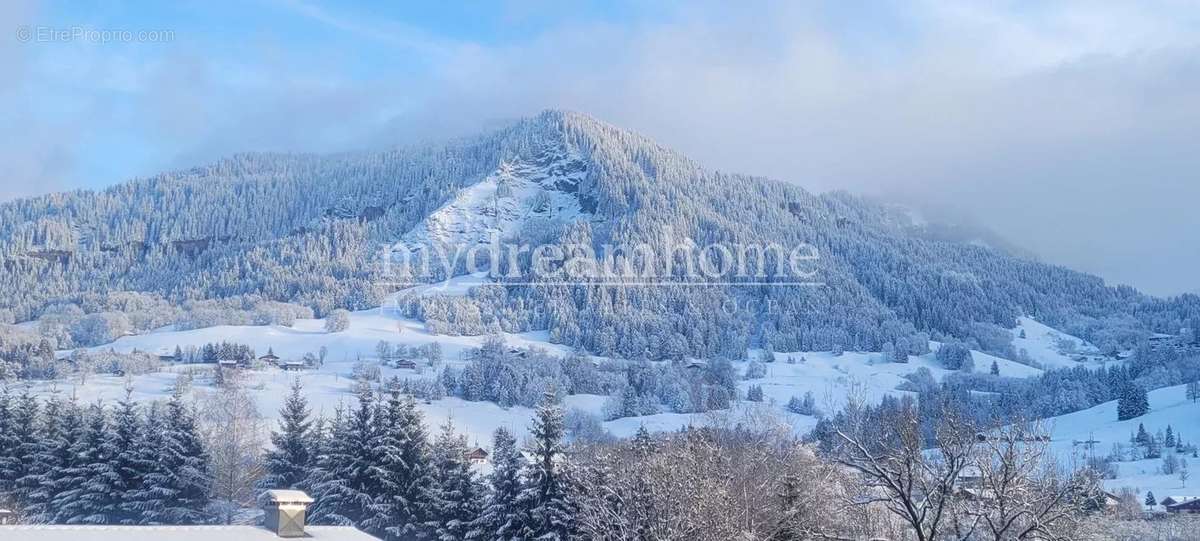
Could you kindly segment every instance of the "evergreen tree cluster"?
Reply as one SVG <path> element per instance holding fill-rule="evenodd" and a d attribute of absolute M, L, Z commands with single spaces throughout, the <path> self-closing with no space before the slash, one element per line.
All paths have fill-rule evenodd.
<path fill-rule="evenodd" d="M 268 454 L 261 489 L 294 488 L 308 491 L 317 501 L 309 511 L 309 520 L 316 524 L 352 525 L 386 540 L 432 539 L 448 541 L 466 539 L 501 540 L 530 539 L 565 539 L 571 534 L 569 466 L 563 445 L 564 415 L 553 392 L 545 392 L 534 421 L 529 453 L 533 460 L 527 462 L 507 429 L 497 430 L 492 447 L 492 472 L 482 480 L 469 464 L 467 441 L 448 421 L 431 440 L 413 398 L 393 390 L 383 399 L 368 386 L 360 385 L 355 407 L 337 410 L 332 420 L 313 419 L 298 382 L 281 410 L 280 427 L 272 435 L 274 449 Z"/>
<path fill-rule="evenodd" d="M 209 460 L 197 430 L 194 413 L 177 394 L 165 403 L 142 408 L 127 397 L 111 408 L 99 403 L 84 407 L 72 400 L 64 401 L 56 395 L 41 402 L 26 390 L 16 396 L 6 387 L 0 390 L 0 501 L 12 506 L 21 522 L 64 524 L 200 524 L 209 521 L 210 483 Z"/>

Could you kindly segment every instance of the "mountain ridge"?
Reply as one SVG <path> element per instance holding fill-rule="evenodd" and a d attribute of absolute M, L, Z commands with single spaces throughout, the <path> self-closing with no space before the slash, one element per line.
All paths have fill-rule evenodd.
<path fill-rule="evenodd" d="M 736 355 L 750 343 L 788 349 L 875 348 L 921 333 L 986 341 L 992 327 L 1011 327 L 1020 315 L 1035 315 L 1097 342 L 1133 343 L 1139 333 L 1178 327 L 1197 315 L 1196 302 L 1156 299 L 1126 287 L 1110 287 L 1094 276 L 1010 256 L 989 248 L 920 238 L 897 226 L 887 206 L 845 193 L 813 194 L 795 185 L 763 178 L 706 170 L 689 158 L 636 133 L 576 112 L 549 110 L 499 130 L 448 142 L 380 151 L 328 154 L 243 153 L 207 166 L 132 180 L 100 191 L 51 194 L 0 204 L 0 284 L 14 294 L 0 302 L 19 321 L 34 320 L 63 303 L 84 306 L 87 313 L 120 310 L 109 298 L 122 291 L 145 292 L 178 305 L 208 299 L 260 299 L 304 305 L 322 315 L 337 307 L 360 309 L 378 305 L 387 293 L 372 262 L 379 244 L 400 240 L 465 191 L 495 176 L 506 163 L 534 162 L 551 152 L 576 153 L 582 165 L 570 188 L 596 219 L 521 221 L 512 231 L 548 242 L 645 243 L 662 248 L 682 239 L 705 243 L 778 241 L 788 245 L 811 244 L 821 251 L 820 271 L 827 286 L 813 291 L 728 287 L 703 294 L 667 288 L 640 291 L 586 286 L 503 287 L 504 292 L 452 300 L 421 299 L 405 309 L 447 332 L 470 333 L 548 329 L 558 342 L 627 356 Z M 730 301 L 740 307 L 732 314 L 720 313 Z"/>

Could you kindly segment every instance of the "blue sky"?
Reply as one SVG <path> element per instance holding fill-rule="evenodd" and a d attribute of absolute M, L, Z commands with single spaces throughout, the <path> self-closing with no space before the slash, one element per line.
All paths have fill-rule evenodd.
<path fill-rule="evenodd" d="M 1192 150 L 1200 134 L 1200 7 L 1185 0 L 1033 2 L 877 1 L 758 2 L 748 5 L 714 1 L 612 2 L 495 1 L 350 3 L 315 0 L 251 0 L 240 2 L 37 2 L 18 0 L 0 4 L 0 69 L 10 76 L 0 78 L 0 164 L 7 175 L 0 187 L 0 200 L 64 189 L 95 188 L 168 169 L 189 167 L 242 151 L 331 151 L 378 148 L 463 134 L 552 107 L 578 110 L 644 133 L 715 168 L 771 176 L 818 191 L 842 189 L 900 200 L 948 217 L 987 226 L 1045 258 L 1162 294 L 1200 290 L 1199 214 L 1192 210 L 1200 195 L 1200 157 Z M 174 32 L 169 42 L 20 41 L 20 27 L 75 28 Z"/>

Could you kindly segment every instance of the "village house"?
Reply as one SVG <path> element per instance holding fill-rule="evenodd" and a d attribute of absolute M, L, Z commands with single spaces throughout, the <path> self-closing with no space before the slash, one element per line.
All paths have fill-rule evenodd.
<path fill-rule="evenodd" d="M 467 453 L 466 457 L 469 463 L 474 464 L 483 464 L 487 462 L 489 454 L 487 451 L 479 447 L 477 447 Z"/>
<path fill-rule="evenodd" d="M 401 369 L 416 369 L 416 363 L 408 359 L 402 358 L 396 360 L 394 364 L 396 368 Z"/>
<path fill-rule="evenodd" d="M 1186 498 L 1182 501 L 1180 501 L 1167 505 L 1164 499 L 1164 507 L 1168 513 L 1191 514 L 1200 514 L 1200 498 Z M 1172 500 L 1172 498 L 1167 498 Z"/>

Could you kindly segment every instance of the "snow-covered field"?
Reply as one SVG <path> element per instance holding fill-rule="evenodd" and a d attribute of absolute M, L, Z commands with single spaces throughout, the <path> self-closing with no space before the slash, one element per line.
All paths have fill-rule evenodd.
<path fill-rule="evenodd" d="M 402 318 L 386 307 L 351 313 L 349 329 L 332 334 L 324 331 L 324 319 L 298 320 L 291 326 L 221 326 L 183 331 L 164 330 L 122 338 L 91 350 L 142 351 L 169 356 L 177 345 L 184 348 L 225 341 L 252 345 L 260 356 L 269 349 L 281 357 L 297 359 L 324 346 L 328 352 L 324 367 L 290 374 L 274 368 L 245 371 L 263 415 L 274 418 L 293 378 L 300 377 L 315 411 L 329 415 L 338 404 L 352 401 L 350 373 L 358 359 L 375 360 L 377 344 L 380 340 L 412 347 L 438 342 L 449 365 L 460 363 L 463 350 L 482 346 L 485 336 L 451 336 L 430 334 L 420 321 Z M 904 376 L 924 366 L 939 380 L 950 371 L 941 367 L 931 354 L 912 358 L 908 364 L 883 363 L 878 353 L 847 352 L 837 357 L 829 352 L 777 352 L 777 362 L 767 364 L 767 377 L 740 383 L 743 393 L 750 384 L 762 386 L 767 405 L 792 420 L 798 431 L 807 431 L 817 419 L 783 412 L 789 398 L 812 392 L 819 408 L 830 412 L 842 407 L 850 393 L 875 403 L 888 394 L 905 394 L 896 387 L 905 381 Z M 451 397 L 421 405 L 432 425 L 452 416 L 457 427 L 475 441 L 486 442 L 491 432 L 500 425 L 509 427 L 522 435 L 533 412 L 521 407 L 504 409 L 492 403 L 470 402 Z M 606 426 L 616 436 L 632 435 L 641 425 L 653 430 L 674 430 L 687 425 L 707 423 L 711 415 L 662 413 L 656 415 L 607 421 Z M 86 401 L 98 399 L 115 400 L 123 396 L 126 378 L 94 375 L 83 385 L 71 380 L 54 384 L 58 390 Z M 137 399 L 165 398 L 177 376 L 190 367 L 171 364 L 165 371 L 128 378 Z M 1037 375 L 1041 370 L 973 351 L 976 372 L 988 372 L 994 359 L 1003 375 L 1019 377 Z M 571 352 L 569 347 L 549 343 L 545 331 L 502 336 L 513 347 L 535 346 L 564 357 Z M 465 276 L 438 285 L 414 287 L 403 294 L 461 294 L 471 285 L 481 283 L 482 276 Z M 568 396 L 566 406 L 600 414 L 606 397 L 596 396 Z M 434 372 L 383 368 L 383 377 L 431 378 Z M 206 392 L 203 382 L 197 385 L 198 392 Z M 750 351 L 751 358 L 762 352 Z M 745 363 L 736 363 L 744 371 Z"/>
<path fill-rule="evenodd" d="M 1049 419 L 1048 426 L 1052 435 L 1051 446 L 1060 461 L 1065 464 L 1081 463 L 1093 452 L 1097 457 L 1109 454 L 1115 443 L 1128 443 L 1140 424 L 1151 434 L 1166 429 L 1168 425 L 1188 443 L 1200 444 L 1200 403 L 1185 399 L 1185 384 L 1155 390 L 1148 393 L 1151 410 L 1146 415 L 1123 421 L 1117 421 L 1117 401 L 1107 402 L 1088 409 Z M 1118 463 L 1118 478 L 1104 482 L 1107 488 L 1114 491 L 1122 487 L 1131 487 L 1139 492 L 1139 500 L 1144 500 L 1146 491 L 1152 491 L 1159 501 L 1168 496 L 1200 497 L 1200 476 L 1195 476 L 1184 485 L 1177 474 L 1165 475 L 1158 472 L 1163 460 L 1159 458 Z M 1188 460 L 1190 470 L 1200 475 L 1200 460 L 1180 454 L 1176 457 Z M 1095 440 L 1093 450 L 1089 451 L 1086 442 Z"/>
<path fill-rule="evenodd" d="M 222 326 L 183 331 L 167 329 L 120 339 L 92 350 L 141 351 L 166 355 L 176 348 L 226 341 L 251 345 L 261 355 L 270 349 L 280 357 L 297 359 L 324 346 L 328 353 L 323 367 L 299 372 L 286 372 L 273 368 L 243 371 L 261 410 L 271 426 L 293 379 L 299 376 L 315 413 L 331 415 L 336 406 L 353 403 L 351 371 L 359 359 L 374 361 L 376 345 L 380 340 L 412 347 L 438 342 L 448 365 L 460 364 L 462 351 L 483 345 L 485 336 L 451 336 L 430 334 L 422 322 L 403 318 L 385 307 L 351 313 L 349 329 L 334 334 L 324 331 L 324 319 L 299 320 L 292 326 Z M 812 392 L 819 410 L 837 411 L 851 395 L 872 403 L 886 396 L 907 394 L 898 388 L 909 374 L 923 367 L 938 381 L 951 372 L 940 365 L 933 353 L 912 357 L 908 363 L 884 363 L 880 353 L 858 352 L 776 352 L 776 362 L 766 364 L 766 377 L 739 382 L 743 394 L 752 384 L 763 388 L 764 404 L 741 402 L 730 412 L 695 414 L 663 413 L 604 422 L 605 427 L 616 436 L 631 436 L 641 425 L 655 432 L 708 423 L 763 407 L 787 420 L 801 433 L 813 428 L 817 418 L 787 412 L 784 407 L 790 399 Z M 1150 392 L 1152 412 L 1135 420 L 1116 422 L 1115 402 L 1053 419 L 1053 449 L 1063 461 L 1082 460 L 1084 448 L 1074 442 L 1097 439 L 1092 453 L 1107 454 L 1115 441 L 1126 441 L 1141 421 L 1151 432 L 1170 425 L 1187 439 L 1200 434 L 1200 406 L 1184 401 L 1182 386 Z M 502 408 L 496 404 L 449 397 L 420 405 L 431 427 L 450 419 L 474 443 L 486 446 L 495 428 L 505 425 L 523 438 L 534 411 L 523 407 Z M 39 385 L 39 392 L 57 391 L 85 402 L 119 400 L 128 384 L 137 400 L 165 399 L 179 373 L 207 366 L 169 365 L 161 372 L 130 377 L 93 376 L 84 383 L 69 381 Z M 1085 342 L 1024 317 L 1014 331 L 1014 343 L 1045 366 L 1074 366 L 1080 363 L 1056 350 L 1059 338 L 1078 340 L 1080 350 L 1091 349 Z M 1121 463 L 1119 479 L 1108 482 L 1110 488 L 1130 486 L 1159 495 L 1200 495 L 1200 489 L 1181 487 L 1177 477 L 1156 474 L 1160 459 Z M 439 284 L 410 288 L 401 295 L 461 295 L 487 278 L 470 274 Z M 994 361 L 1003 376 L 1034 377 L 1043 370 L 974 351 L 974 370 L 986 374 Z M 569 355 L 570 347 L 548 343 L 548 332 L 503 335 L 512 347 L 536 346 L 556 355 Z M 567 396 L 565 406 L 601 415 L 607 397 L 592 395 Z M 432 378 L 434 371 L 382 368 L 383 377 Z M 211 383 L 201 380 L 194 385 L 196 394 L 212 391 Z M 758 358 L 763 352 L 752 349 L 748 357 Z M 747 363 L 734 363 L 742 371 Z M 941 344 L 930 342 L 935 351 Z"/>
<path fill-rule="evenodd" d="M 1068 368 L 1077 366 L 1081 363 L 1075 360 L 1076 357 L 1084 358 L 1089 362 L 1095 362 L 1099 357 L 1098 349 L 1082 339 L 1052 328 L 1028 317 L 1020 317 L 1018 321 L 1018 326 L 1011 330 L 1013 337 L 1013 347 L 1018 351 L 1024 350 L 1032 360 L 1047 368 Z M 1075 343 L 1075 353 L 1062 353 L 1059 345 L 1059 341 Z"/>

